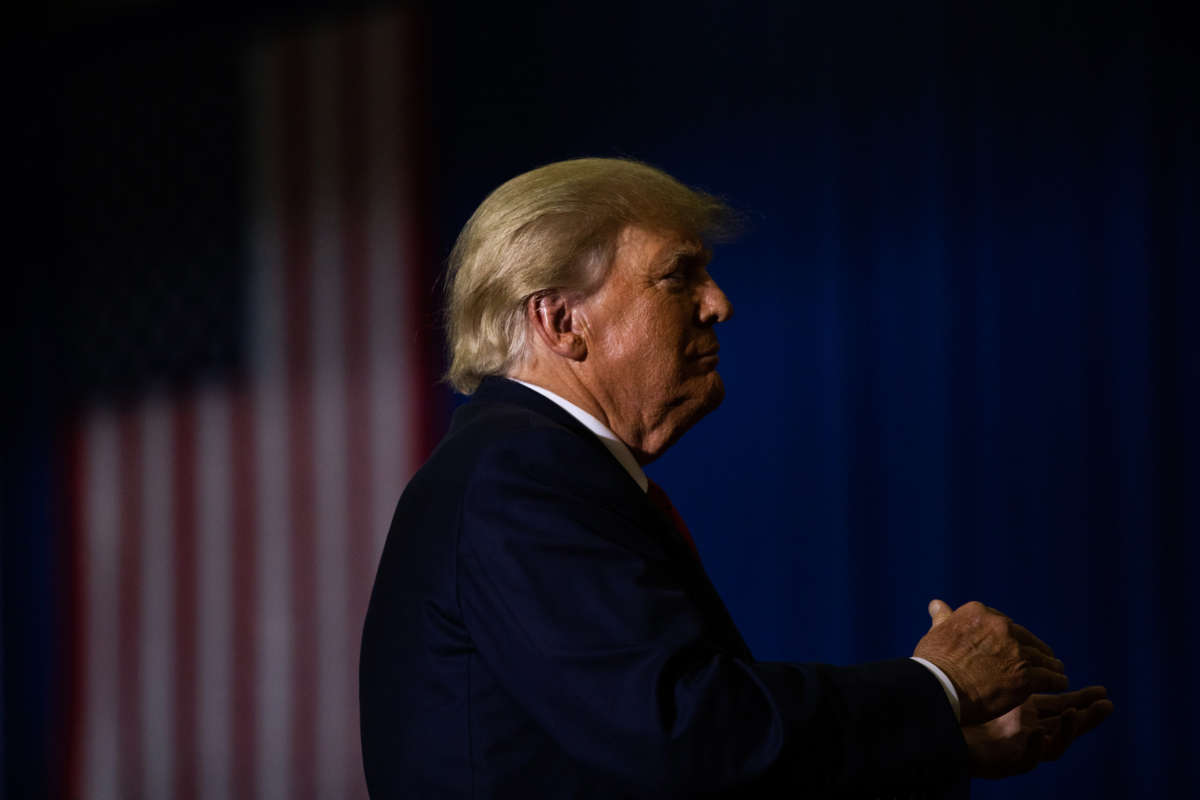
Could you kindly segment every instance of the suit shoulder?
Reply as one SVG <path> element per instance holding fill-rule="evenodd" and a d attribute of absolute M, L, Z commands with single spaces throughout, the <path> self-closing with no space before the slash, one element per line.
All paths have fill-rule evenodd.
<path fill-rule="evenodd" d="M 615 461 L 596 437 L 586 430 L 574 430 L 542 414 L 515 404 L 491 403 L 479 409 L 465 407 L 456 414 L 453 427 L 435 450 L 427 465 L 438 470 L 449 467 L 466 481 L 496 469 L 507 472 L 559 474 L 569 465 L 576 468 L 594 466 L 606 472 L 607 461 Z"/>

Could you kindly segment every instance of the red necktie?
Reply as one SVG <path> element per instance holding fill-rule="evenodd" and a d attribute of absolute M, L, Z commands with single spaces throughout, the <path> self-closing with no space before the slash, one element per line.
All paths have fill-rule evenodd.
<path fill-rule="evenodd" d="M 679 534 L 688 545 L 697 561 L 701 560 L 693 538 L 684 521 L 679 513 L 671 502 L 665 491 L 654 481 L 648 479 L 647 498 L 667 514 Z"/>

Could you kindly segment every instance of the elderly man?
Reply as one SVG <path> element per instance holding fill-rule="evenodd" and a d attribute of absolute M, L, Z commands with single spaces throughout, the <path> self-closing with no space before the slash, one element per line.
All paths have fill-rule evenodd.
<path fill-rule="evenodd" d="M 728 229 L 729 213 L 719 202 L 646 165 L 618 159 L 584 159 L 548 165 L 510 180 L 487 197 L 463 229 L 451 257 L 448 287 L 449 381 L 473 399 L 456 412 L 450 431 L 400 499 L 380 566 L 364 630 L 360 694 L 365 772 L 372 797 L 614 797 L 933 796 L 965 793 L 968 774 L 1005 776 L 1056 755 L 1111 708 L 1099 687 L 1059 696 L 1030 694 L 1067 688 L 1062 663 L 1029 631 L 976 602 L 952 611 L 938 600 L 929 605 L 934 624 L 910 658 L 852 667 L 755 661 L 698 560 L 686 528 L 664 494 L 641 470 L 723 400 L 715 326 L 731 317 L 733 306 L 708 272 L 708 243 Z"/>

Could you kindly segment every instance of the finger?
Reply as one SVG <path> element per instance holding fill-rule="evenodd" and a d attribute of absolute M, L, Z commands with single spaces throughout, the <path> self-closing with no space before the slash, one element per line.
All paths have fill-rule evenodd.
<path fill-rule="evenodd" d="M 928 612 L 932 621 L 931 628 L 937 626 L 951 616 L 952 612 L 948 604 L 941 600 L 934 598 L 928 605 Z"/>
<path fill-rule="evenodd" d="M 1106 699 L 1102 699 L 1084 709 L 1076 712 L 1075 727 L 1074 734 L 1076 738 L 1093 729 L 1106 719 L 1114 710 L 1114 704 Z"/>
<path fill-rule="evenodd" d="M 1112 702 L 1105 699 L 1094 703 L 1082 710 L 1067 708 L 1061 716 L 1040 720 L 1038 724 L 1039 729 L 1043 731 L 1046 738 L 1042 750 L 1041 759 L 1046 761 L 1058 759 L 1076 739 L 1098 726 L 1113 710 Z"/>
<path fill-rule="evenodd" d="M 1014 638 L 1022 644 L 1033 647 L 1042 651 L 1049 656 L 1054 657 L 1054 652 L 1055 651 L 1024 627 L 1017 623 L 1013 622 L 1010 627 L 1010 631 Z"/>
<path fill-rule="evenodd" d="M 1062 694 L 1042 694 L 1032 695 L 1031 698 L 1040 718 L 1060 714 L 1067 708 L 1083 709 L 1100 700 L 1107 698 L 1107 689 L 1102 686 L 1090 686 L 1075 691 Z"/>
<path fill-rule="evenodd" d="M 1048 670 L 1065 674 L 1065 666 L 1062 661 L 1039 650 L 1030 646 L 1021 646 L 1020 653 L 1025 660 L 1032 666 L 1044 668 Z"/>
<path fill-rule="evenodd" d="M 1033 666 L 1028 670 L 1031 693 L 1046 692 L 1061 692 L 1069 688 L 1069 680 L 1065 674 L 1042 667 Z"/>

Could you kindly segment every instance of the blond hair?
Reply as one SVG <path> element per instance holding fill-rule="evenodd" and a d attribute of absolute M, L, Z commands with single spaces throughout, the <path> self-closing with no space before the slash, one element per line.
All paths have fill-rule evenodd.
<path fill-rule="evenodd" d="M 446 287 L 446 326 L 451 362 L 445 378 L 460 393 L 471 394 L 484 376 L 506 374 L 521 362 L 526 344 L 525 305 L 530 297 L 550 289 L 587 292 L 600 285 L 613 261 L 618 233 L 632 223 L 708 241 L 732 232 L 735 215 L 717 198 L 686 186 L 660 170 L 632 160 L 609 158 L 585 158 L 552 163 L 513 178 L 494 190 L 475 211 L 462 230 L 450 255 Z"/>

